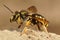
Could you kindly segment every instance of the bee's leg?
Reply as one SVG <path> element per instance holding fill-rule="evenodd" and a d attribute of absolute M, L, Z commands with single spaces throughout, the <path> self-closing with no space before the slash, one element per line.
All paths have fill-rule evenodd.
<path fill-rule="evenodd" d="M 40 29 L 45 32 L 48 33 L 47 28 L 44 23 L 45 22 L 40 22 L 39 25 L 39 27 L 41 23 L 41 25 Z"/>
<path fill-rule="evenodd" d="M 28 22 L 27 20 L 25 27 L 22 32 L 21 35 L 26 33 L 27 32 L 27 28 L 31 23 L 30 19 Z"/>
<path fill-rule="evenodd" d="M 18 27 L 18 30 L 21 26 L 20 24 Z"/>
<path fill-rule="evenodd" d="M 48 33 L 47 29 L 44 24 L 43 26 L 42 24 L 42 27 L 40 27 L 41 29 L 42 30 L 47 33 Z"/>
<path fill-rule="evenodd" d="M 49 40 L 54 40 L 50 37 L 52 36 L 48 33 L 46 26 L 45 28 L 45 25 L 42 26 L 44 33 L 45 31 L 48 36 L 47 38 L 49 38 Z"/>
<path fill-rule="evenodd" d="M 41 30 L 39 24 L 37 24 L 38 30 L 40 31 Z"/>
<path fill-rule="evenodd" d="M 21 27 L 23 23 L 22 23 L 17 27 L 20 28 Z"/>
<path fill-rule="evenodd" d="M 21 32 L 20 27 L 21 29 L 21 25 L 19 25 L 16 30 Z"/>
<path fill-rule="evenodd" d="M 27 31 L 27 27 L 25 27 L 22 32 L 21 35 L 25 34 Z"/>

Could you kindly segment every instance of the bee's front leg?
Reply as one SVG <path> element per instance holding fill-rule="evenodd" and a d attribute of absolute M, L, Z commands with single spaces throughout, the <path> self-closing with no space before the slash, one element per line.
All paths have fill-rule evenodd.
<path fill-rule="evenodd" d="M 17 27 L 20 28 L 22 26 L 23 22 L 21 22 L 21 24 Z"/>
<path fill-rule="evenodd" d="M 18 27 L 18 30 L 21 26 L 20 24 Z"/>

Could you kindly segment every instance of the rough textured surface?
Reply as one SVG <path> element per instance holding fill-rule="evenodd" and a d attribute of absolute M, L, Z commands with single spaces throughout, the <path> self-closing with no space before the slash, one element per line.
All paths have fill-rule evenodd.
<path fill-rule="evenodd" d="M 45 32 L 41 32 L 28 29 L 27 33 L 22 35 L 19 35 L 22 33 L 15 31 L 17 30 L 13 31 L 3 30 L 2 32 L 0 29 L 0 40 L 50 40 L 48 39 L 53 40 L 60 40 L 60 35 L 58 35 L 54 33 L 49 33 L 50 36 L 52 36 L 48 38 L 48 36 Z"/>

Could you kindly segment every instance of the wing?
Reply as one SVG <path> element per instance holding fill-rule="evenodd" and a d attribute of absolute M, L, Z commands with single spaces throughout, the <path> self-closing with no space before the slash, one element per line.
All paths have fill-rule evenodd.
<path fill-rule="evenodd" d="M 27 8 L 28 11 L 34 13 L 38 12 L 37 11 L 37 8 L 35 6 L 31 6 Z"/>

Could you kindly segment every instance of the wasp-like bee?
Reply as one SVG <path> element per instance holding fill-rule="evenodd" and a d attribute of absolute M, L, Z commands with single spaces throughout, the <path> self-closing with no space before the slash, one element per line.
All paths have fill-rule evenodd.
<path fill-rule="evenodd" d="M 18 27 L 19 29 L 26 19 L 25 25 L 25 28 L 23 29 L 22 34 L 26 32 L 27 32 L 26 29 L 29 25 L 34 24 L 32 25 L 37 25 L 39 31 L 41 27 L 42 29 L 42 30 L 48 33 L 47 29 L 48 23 L 48 22 L 45 17 L 39 14 L 37 14 L 37 10 L 35 6 L 32 6 L 26 9 L 27 10 L 16 11 L 14 15 L 12 15 L 11 19 L 10 17 L 10 22 L 16 22 L 20 25 Z M 7 9 L 11 11 L 6 5 L 4 5 Z M 40 26 L 41 23 L 42 26 Z M 34 14 L 29 14 L 32 13 Z"/>
<path fill-rule="evenodd" d="M 20 28 L 24 21 L 27 19 L 28 15 L 28 11 L 26 10 L 16 11 L 14 12 L 4 4 L 3 5 L 4 7 L 8 9 L 11 13 L 13 13 L 15 14 L 10 17 L 10 22 L 12 23 L 13 22 L 17 22 L 19 24 L 18 28 Z"/>

